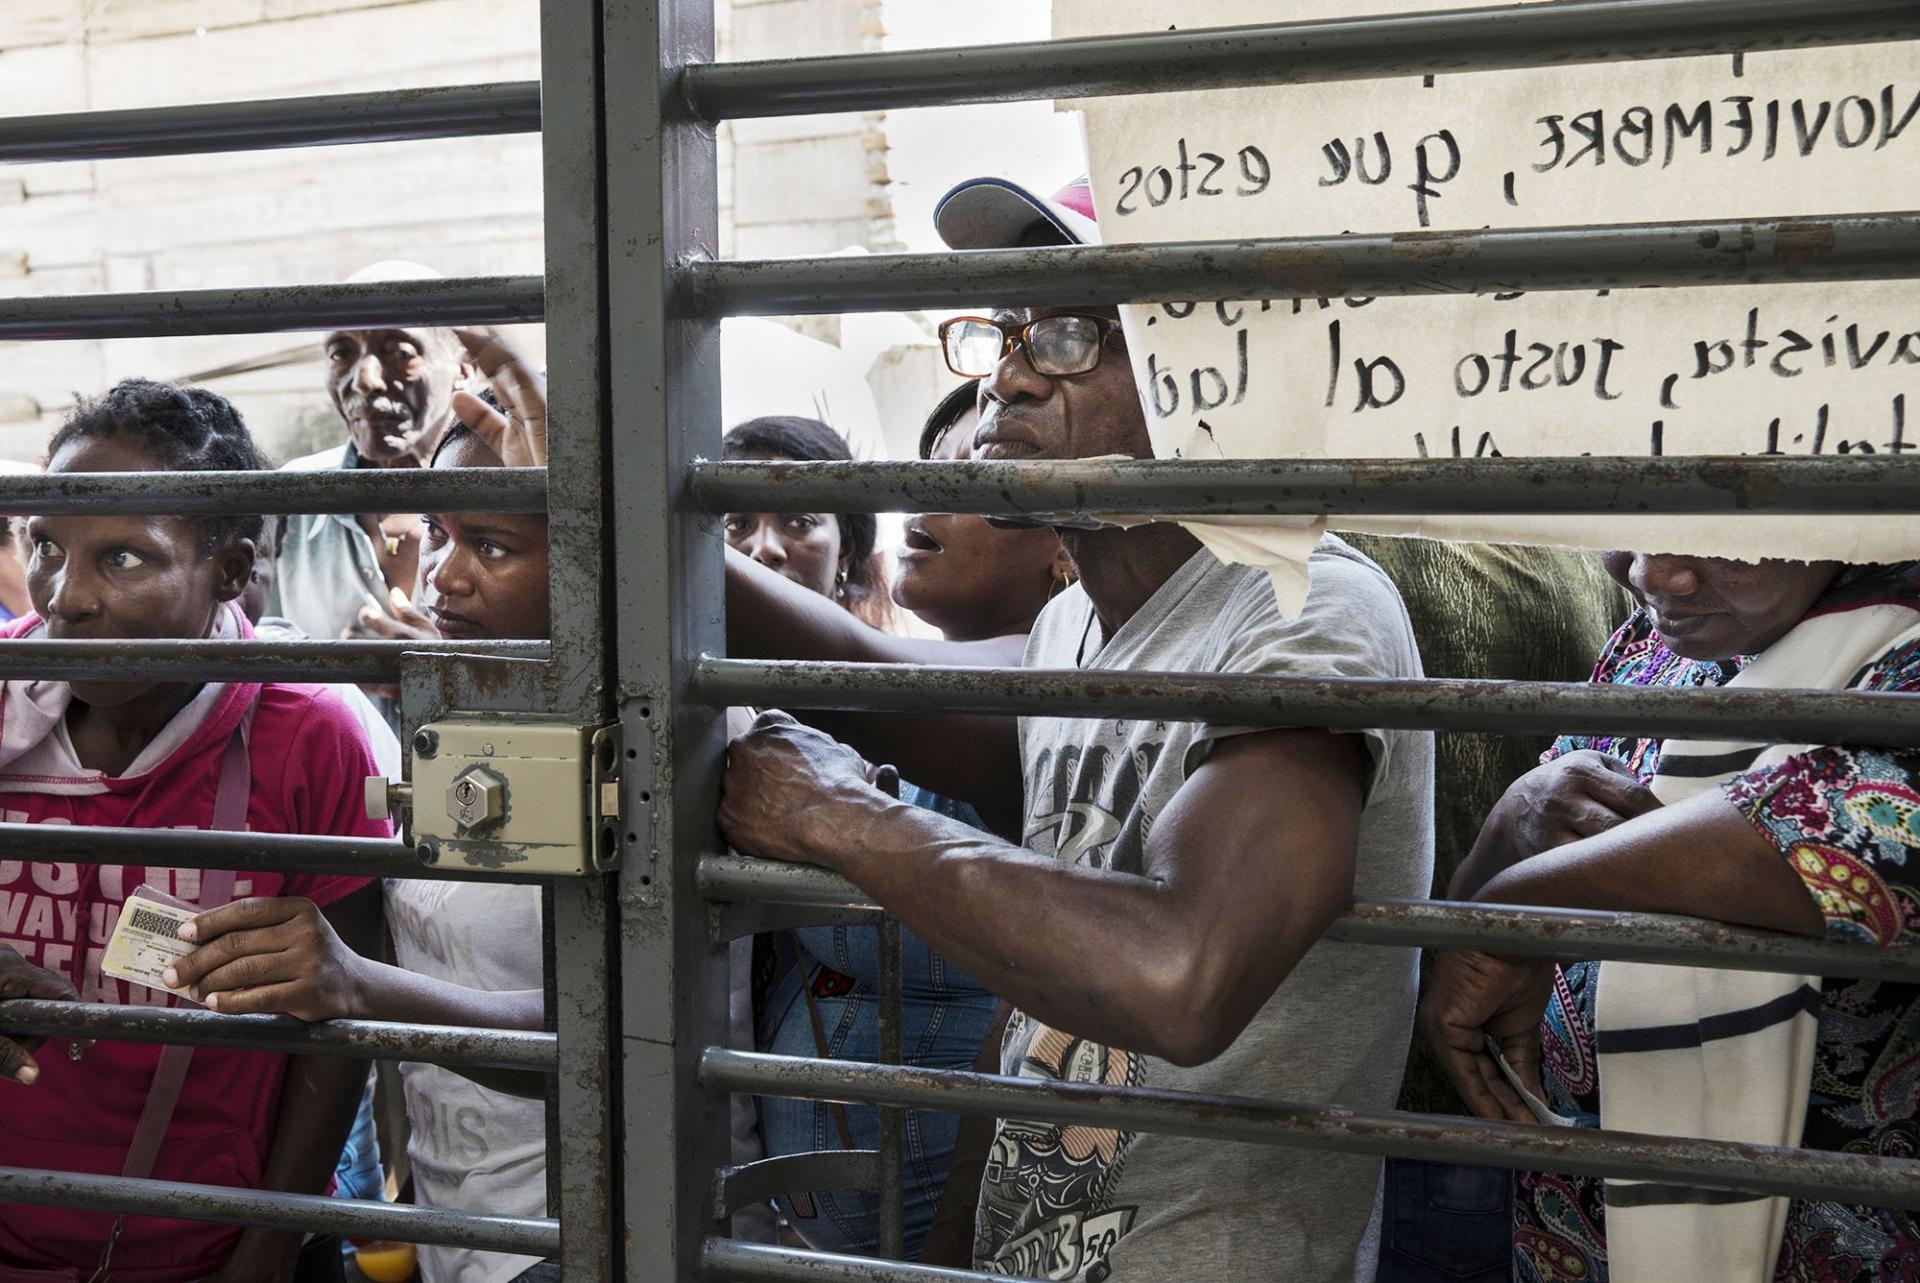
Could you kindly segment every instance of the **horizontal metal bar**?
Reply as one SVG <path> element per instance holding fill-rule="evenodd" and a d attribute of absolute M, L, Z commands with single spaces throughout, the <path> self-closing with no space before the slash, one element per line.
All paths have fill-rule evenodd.
<path fill-rule="evenodd" d="M 779 1195 L 801 1195 L 819 1191 L 878 1189 L 881 1177 L 880 1151 L 869 1149 L 811 1151 L 779 1155 L 721 1169 L 714 1177 L 713 1217 L 717 1221 L 726 1219 L 744 1206 L 767 1202 Z"/>
<path fill-rule="evenodd" d="M 1838 943 L 1678 916 L 1421 900 L 1358 900 L 1329 930 L 1327 938 L 1343 942 L 1415 947 L 1493 949 L 1510 954 L 1591 960 L 1619 960 L 1714 968 L 1920 983 L 1920 950 Z M 824 869 L 728 855 L 703 856 L 697 871 L 699 891 L 708 901 L 843 908 L 870 907 L 873 899 L 841 877 Z"/>
<path fill-rule="evenodd" d="M 540 132 L 541 112 L 538 83 L 527 81 L 436 87 L 150 108 L 0 118 L 0 163 L 81 161 Z"/>
<path fill-rule="evenodd" d="M 105 1211 L 422 1244 L 443 1244 L 539 1256 L 553 1255 L 559 1248 L 558 1222 L 550 1219 L 457 1213 L 418 1205 L 279 1193 L 200 1184 L 0 1167 L 0 1202 Z"/>
<path fill-rule="evenodd" d="M 264 515 L 287 513 L 538 512 L 546 511 L 546 474 L 543 468 L 363 468 L 304 471 L 95 473 L 16 474 L 0 476 L 0 515 L 189 514 L 231 513 L 237 509 Z"/>
<path fill-rule="evenodd" d="M 500 659 L 545 660 L 551 644 L 543 641 L 225 640 L 151 639 L 129 640 L 10 640 L 0 647 L 0 679 L 187 681 L 194 680 L 331 683 L 397 682 L 402 654 L 425 653 Z"/>
<path fill-rule="evenodd" d="M 444 864 L 424 865 L 408 844 L 392 839 L 177 829 L 145 829 L 0 822 L 0 858 L 29 861 L 181 868 L 225 869 L 286 874 L 298 872 L 346 876 L 447 880 L 532 881 L 528 874 Z"/>
<path fill-rule="evenodd" d="M 295 1054 L 320 1053 L 367 1059 L 392 1059 L 459 1067 L 490 1067 L 550 1073 L 557 1069 L 557 1049 L 553 1033 L 337 1019 L 311 1024 L 289 1017 L 266 1015 L 232 1016 L 196 1008 L 168 1008 L 17 999 L 0 1003 L 0 1028 L 9 1032 L 92 1039 L 248 1049 Z"/>
<path fill-rule="evenodd" d="M 1907 0 L 1577 0 L 1516 10 L 1507 6 L 952 48 L 688 66 L 680 73 L 681 90 L 693 113 L 705 120 L 1149 93 L 1582 64 L 1910 39 L 1920 35 L 1920 18 Z"/>
<path fill-rule="evenodd" d="M 1768 457 L 1168 460 L 777 462 L 701 462 L 692 466 L 692 500 L 703 511 L 949 512 L 1012 515 L 1083 522 L 1107 514 L 1236 515 L 1425 514 L 1657 514 L 1761 512 L 1791 514 L 1920 512 L 1920 457 L 1825 456 L 1813 458 Z"/>
<path fill-rule="evenodd" d="M 959 252 L 751 260 L 694 260 L 683 266 L 681 283 L 688 308 L 705 314 L 809 314 L 980 305 L 1108 306 L 1127 302 L 1241 300 L 1621 289 L 1632 287 L 1889 280 L 1920 276 L 1920 213 L 1906 212 L 1735 221 L 1708 221 L 1296 237 L 1252 240 L 981 250 Z"/>
<path fill-rule="evenodd" d="M 702 1246 L 701 1277 L 737 1283 L 954 1283 L 1010 1283 L 1011 1276 L 818 1252 L 711 1237 Z"/>
<path fill-rule="evenodd" d="M 1570 683 L 1421 679 L 1325 678 L 1242 673 L 1154 673 L 708 659 L 696 666 L 693 692 L 711 705 L 819 709 L 1170 720 L 1354 730 L 1385 728 L 1482 731 L 1529 735 L 1628 734 L 1709 739 L 1736 727 L 1742 738 L 1768 743 L 1835 743 L 1920 747 L 1920 695 L 1800 690 L 1681 690 Z"/>
<path fill-rule="evenodd" d="M 1123 1087 L 807 1058 L 783 1057 L 708 1048 L 700 1055 L 700 1081 L 714 1091 L 935 1109 L 943 1112 L 1089 1125 L 1188 1137 L 1594 1176 L 1645 1180 L 1900 1208 L 1920 1208 L 1920 1160 L 1463 1118 Z"/>
<path fill-rule="evenodd" d="M 543 282 L 540 276 L 498 276 L 382 282 L 317 284 L 13 298 L 0 301 L 0 340 L 37 341 L 159 337 L 326 330 L 391 326 L 478 326 L 538 322 L 544 318 Z"/>
<path fill-rule="evenodd" d="M 1496 949 L 1510 954 L 1584 960 L 1618 960 L 1708 968 L 1920 983 L 1920 950 L 1841 943 L 1678 916 L 1419 900 L 1359 900 L 1330 928 L 1326 938 L 1342 942 L 1435 949 Z"/>

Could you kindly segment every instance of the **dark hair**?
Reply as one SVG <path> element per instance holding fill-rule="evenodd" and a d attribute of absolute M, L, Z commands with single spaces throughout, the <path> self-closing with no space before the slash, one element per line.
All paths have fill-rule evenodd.
<path fill-rule="evenodd" d="M 979 378 L 966 380 L 943 397 L 926 420 L 919 441 L 919 456 L 923 459 L 930 459 L 941 437 L 970 409 L 977 405 Z"/>
<path fill-rule="evenodd" d="M 227 399 L 212 391 L 137 378 L 125 380 L 100 397 L 80 400 L 48 445 L 47 462 L 69 445 L 86 439 L 133 437 L 155 454 L 167 471 L 257 471 L 271 468 L 239 414 Z M 234 539 L 259 540 L 265 525 L 260 515 L 221 513 L 199 516 L 208 552 Z"/>
<path fill-rule="evenodd" d="M 456 439 L 462 436 L 475 435 L 472 426 L 456 416 L 437 442 L 428 463 L 429 468 L 436 466 L 440 454 Z M 475 394 L 478 399 L 494 410 L 506 414 L 505 410 L 491 387 L 485 387 Z"/>
<path fill-rule="evenodd" d="M 745 421 L 728 431 L 723 440 L 723 459 L 764 456 L 800 462 L 851 461 L 852 455 L 843 437 L 823 421 L 794 416 L 768 416 Z M 853 614 L 876 627 L 887 627 L 893 613 L 881 558 L 876 549 L 877 521 L 871 513 L 835 513 L 848 566 L 844 603 Z"/>

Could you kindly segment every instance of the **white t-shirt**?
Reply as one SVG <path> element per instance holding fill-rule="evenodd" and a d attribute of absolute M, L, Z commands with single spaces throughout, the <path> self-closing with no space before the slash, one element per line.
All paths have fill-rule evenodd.
<path fill-rule="evenodd" d="M 401 1067 L 411 1134 L 408 1147 L 418 1203 L 435 1208 L 497 1215 L 542 1217 L 547 1215 L 545 1102 L 493 1092 L 446 1068 L 404 1061 Z M 537 886 L 390 879 L 385 885 L 386 912 L 398 965 L 424 975 L 480 989 L 498 991 L 534 989 L 542 986 L 541 892 Z M 422 1244 L 418 1254 L 425 1283 L 501 1283 L 520 1274 L 542 1258 Z"/>

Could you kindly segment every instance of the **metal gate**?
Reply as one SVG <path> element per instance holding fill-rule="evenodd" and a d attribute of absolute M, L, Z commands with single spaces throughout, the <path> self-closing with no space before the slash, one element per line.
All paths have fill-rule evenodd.
<path fill-rule="evenodd" d="M 849 1164 L 883 1190 L 890 1239 L 898 1243 L 897 1121 L 877 1154 L 728 1170 L 726 1101 L 738 1091 L 935 1108 L 1230 1140 L 1637 1178 L 1920 1208 L 1920 1162 L 1784 1149 L 772 1057 L 725 1049 L 724 940 L 811 914 L 875 916 L 850 886 L 818 871 L 720 856 L 713 828 L 726 705 L 986 712 L 1497 731 L 1546 737 L 1569 728 L 1695 737 L 1737 723 L 1746 737 L 1920 746 L 1920 700 L 1898 695 L 1694 692 L 1434 680 L 1365 682 L 1242 676 L 1076 674 L 724 660 L 717 511 L 782 505 L 833 511 L 1077 512 L 1920 512 L 1920 464 L 1908 459 L 1330 461 L 783 465 L 705 462 L 719 455 L 719 316 L 893 309 L 962 302 L 1078 304 L 1318 295 L 1333 260 L 1352 294 L 1920 277 L 1920 213 L 1451 235 L 1447 256 L 1419 255 L 1419 236 L 717 262 L 714 126 L 721 119 L 1480 70 L 1920 38 L 1913 0 L 1607 0 L 1035 44 L 714 65 L 710 0 L 544 0 L 542 82 L 0 121 L 0 161 L 88 159 L 533 131 L 544 133 L 545 276 L 29 299 L 0 303 L 0 339 L 63 339 L 546 320 L 550 355 L 552 463 L 539 471 L 59 476 L 0 479 L 5 512 L 539 511 L 551 514 L 554 642 L 528 648 L 350 642 L 7 643 L 0 677 L 77 677 L 102 670 L 153 678 L 402 681 L 408 730 L 451 711 L 539 712 L 623 728 L 617 874 L 550 881 L 549 1035 L 20 1002 L 5 1006 L 9 1029 L 527 1068 L 549 1071 L 553 1221 L 119 1179 L 0 1169 L 0 1198 L 562 1255 L 569 1280 L 957 1280 L 990 1276 L 732 1243 L 719 1234 L 727 1207 Z M 1667 917 L 1363 901 L 1335 927 L 1337 939 L 1919 981 L 1920 957 Z M 438 877 L 401 841 L 0 826 L 7 857 Z"/>

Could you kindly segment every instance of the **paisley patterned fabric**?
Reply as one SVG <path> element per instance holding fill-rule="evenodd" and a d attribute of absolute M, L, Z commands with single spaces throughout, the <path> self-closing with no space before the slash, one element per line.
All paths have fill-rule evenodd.
<path fill-rule="evenodd" d="M 1829 939 L 1894 947 L 1920 946 L 1920 752 L 1828 746 L 1737 777 L 1722 787 L 1729 799 L 1801 876 L 1827 921 Z M 1811 1149 L 1920 1158 L 1920 986 L 1829 978 L 1823 982 L 1818 1044 L 1803 1145 Z M 1793 1202 L 1776 1270 L 1777 1283 L 1920 1283 L 1920 1218 L 1913 1213 L 1826 1202 Z M 1514 1277 L 1524 1283 L 1604 1283 L 1607 1277 L 1604 1212 L 1600 1181 L 1555 1174 L 1521 1173 L 1515 1199 Z M 1543 1025 L 1543 1077 L 1550 1107 L 1585 1126 L 1598 1127 L 1598 1072 L 1592 1031 L 1599 965 L 1576 964 L 1561 969 Z M 1635 612 L 1610 641 L 1594 673 L 1595 682 L 1680 688 L 1722 686 L 1744 666 L 1744 659 L 1700 663 L 1677 656 L 1661 645 L 1644 612 Z M 1920 563 L 1906 563 L 1844 580 L 1815 607 L 1823 611 L 1890 597 L 1920 602 Z M 1658 769 L 1659 740 L 1583 736 L 1561 738 L 1542 760 L 1587 747 L 1621 757 L 1646 782 Z M 1885 657 L 1867 677 L 1863 689 L 1920 693 L 1920 644 Z"/>

